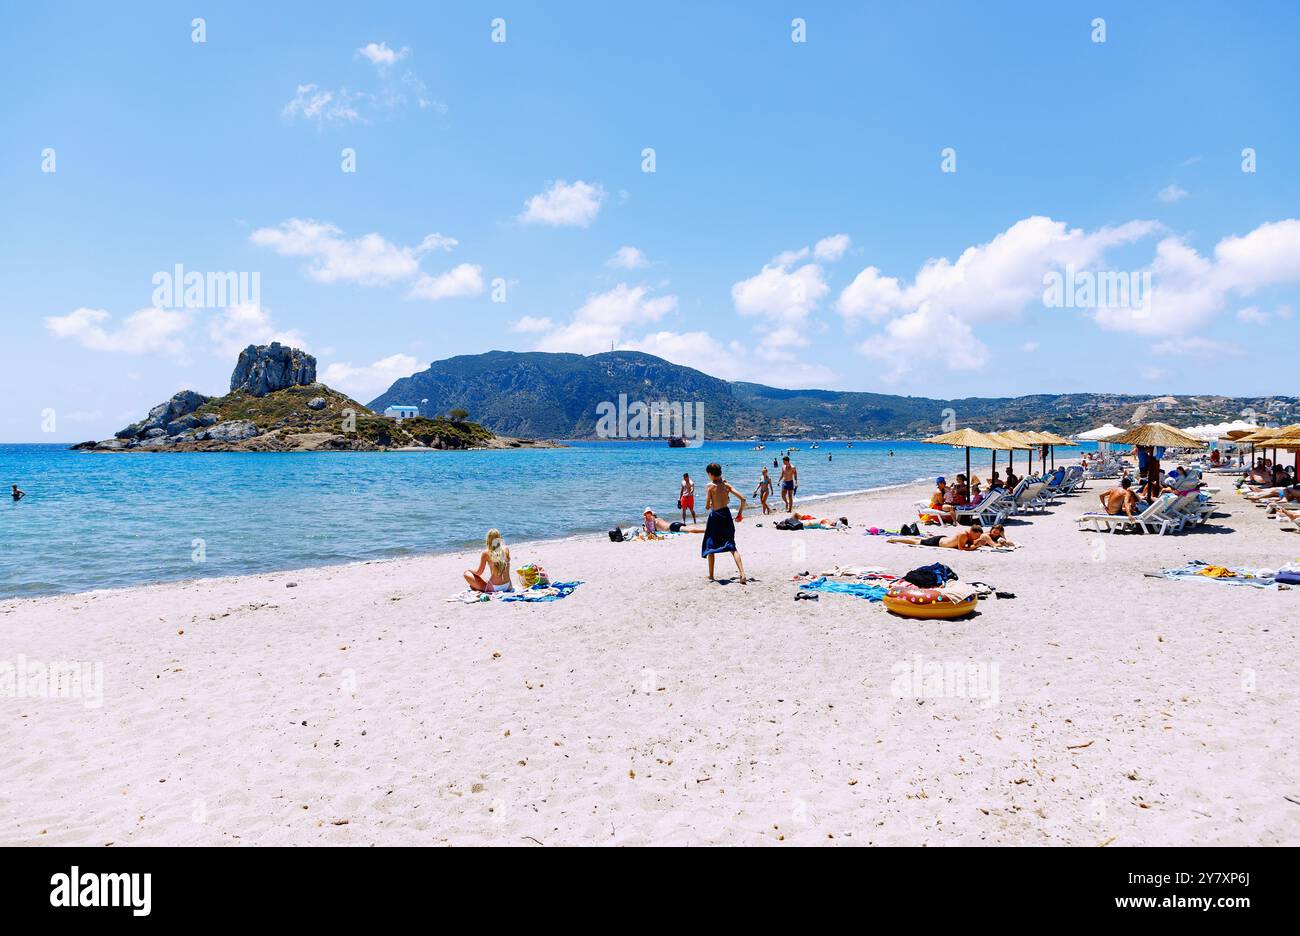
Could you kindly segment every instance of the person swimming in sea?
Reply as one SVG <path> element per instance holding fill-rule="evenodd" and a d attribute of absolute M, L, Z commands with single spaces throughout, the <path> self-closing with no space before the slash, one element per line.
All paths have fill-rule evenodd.
<path fill-rule="evenodd" d="M 13 501 L 17 502 L 26 496 L 26 492 L 20 490 L 16 484 L 11 484 L 11 493 Z"/>
<path fill-rule="evenodd" d="M 481 554 L 478 570 L 464 572 L 464 578 L 472 590 L 489 594 L 500 592 L 512 592 L 513 588 L 510 577 L 510 551 L 504 544 L 501 533 L 495 529 L 491 529 L 486 534 L 484 550 Z M 483 573 L 490 568 L 490 575 L 485 578 Z"/>
<path fill-rule="evenodd" d="M 735 545 L 735 521 L 743 521 L 743 513 L 747 502 L 743 495 L 723 478 L 721 466 L 717 463 L 710 463 L 705 470 L 710 480 L 706 490 L 706 508 L 709 512 L 700 554 L 708 559 L 708 580 L 714 581 L 714 565 L 715 555 L 720 552 L 732 553 L 742 585 L 748 584 L 740 555 Z M 733 494 L 741 503 L 734 522 L 728 505 Z"/>

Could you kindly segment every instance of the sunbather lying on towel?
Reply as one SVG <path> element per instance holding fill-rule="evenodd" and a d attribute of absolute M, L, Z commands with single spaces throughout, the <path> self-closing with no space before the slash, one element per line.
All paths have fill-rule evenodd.
<path fill-rule="evenodd" d="M 1006 537 L 1002 524 L 996 524 L 990 528 L 988 532 L 981 536 L 976 545 L 1000 548 L 1019 548 L 1015 544 Z"/>
<path fill-rule="evenodd" d="M 940 535 L 924 537 L 895 537 L 887 539 L 886 542 L 916 546 L 950 548 L 965 551 L 972 551 L 978 548 L 984 535 L 982 528 L 978 524 L 973 525 L 959 532 L 947 537 Z"/>
<path fill-rule="evenodd" d="M 652 509 L 647 507 L 643 513 L 643 527 L 642 532 L 647 539 L 657 539 L 659 533 L 668 532 L 704 533 L 704 527 L 687 527 L 682 522 L 674 521 L 670 522 L 658 517 Z"/>

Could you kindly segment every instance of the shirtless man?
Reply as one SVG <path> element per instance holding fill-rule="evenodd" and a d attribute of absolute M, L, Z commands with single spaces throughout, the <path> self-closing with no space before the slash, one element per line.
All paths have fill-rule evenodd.
<path fill-rule="evenodd" d="M 900 543 L 910 545 L 949 548 L 965 551 L 972 551 L 978 548 L 984 536 L 982 528 L 977 524 L 973 525 L 947 537 L 940 535 L 925 537 L 894 537 L 887 539 L 887 543 Z"/>
<path fill-rule="evenodd" d="M 798 472 L 791 462 L 789 456 L 784 456 L 780 477 L 782 501 L 787 511 L 794 512 L 794 498 L 798 483 Z"/>
<path fill-rule="evenodd" d="M 13 501 L 17 502 L 25 496 L 25 492 L 19 489 L 16 484 L 11 484 L 11 493 Z"/>
<path fill-rule="evenodd" d="M 694 504 L 695 486 L 688 473 L 684 473 L 679 492 L 679 504 L 682 514 L 682 522 L 685 522 L 688 509 L 691 514 L 692 523 L 697 522 Z"/>
<path fill-rule="evenodd" d="M 1123 513 L 1130 517 L 1134 516 L 1134 508 L 1138 502 L 1137 496 L 1131 490 L 1132 480 L 1129 476 L 1121 478 L 1120 487 L 1111 489 L 1102 493 L 1099 497 L 1101 504 L 1108 515 L 1116 516 Z"/>

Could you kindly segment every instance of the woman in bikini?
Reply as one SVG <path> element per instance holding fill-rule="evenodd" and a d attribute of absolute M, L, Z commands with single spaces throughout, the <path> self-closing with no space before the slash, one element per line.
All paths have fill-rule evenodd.
<path fill-rule="evenodd" d="M 729 505 L 732 494 L 741 502 L 735 520 L 743 520 L 743 512 L 748 500 L 723 478 L 720 464 L 710 463 L 706 469 L 709 480 L 706 490 L 706 508 L 709 512 L 700 554 L 708 559 L 708 579 L 714 582 L 714 558 L 717 553 L 730 551 L 736 564 L 742 585 L 748 584 L 741 558 L 735 546 L 735 528 Z"/>
<path fill-rule="evenodd" d="M 486 535 L 485 548 L 481 555 L 478 570 L 464 572 L 464 578 L 472 590 L 489 594 L 497 592 L 513 592 L 510 576 L 510 551 L 504 544 L 501 533 L 495 529 L 490 529 Z M 485 579 L 484 572 L 490 568 L 490 575 Z"/>
<path fill-rule="evenodd" d="M 762 513 L 766 515 L 770 513 L 771 509 L 767 502 L 772 492 L 772 481 L 765 466 L 761 470 L 761 476 L 754 495 L 759 497 L 762 509 Z"/>

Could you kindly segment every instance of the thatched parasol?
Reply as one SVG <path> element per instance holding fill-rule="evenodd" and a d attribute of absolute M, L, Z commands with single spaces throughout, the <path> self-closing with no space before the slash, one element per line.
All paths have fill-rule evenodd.
<path fill-rule="evenodd" d="M 1167 424 L 1158 422 L 1137 426 L 1105 441 L 1112 443 L 1149 447 L 1185 447 L 1200 448 L 1204 446 L 1203 441 Z"/>
<path fill-rule="evenodd" d="M 965 428 L 922 440 L 925 443 L 966 448 L 966 476 L 969 482 L 970 474 L 970 448 L 980 448 L 997 449 L 1003 447 L 1003 442 L 970 428 Z"/>
<path fill-rule="evenodd" d="M 1017 443 L 1016 448 L 1029 449 L 1029 474 L 1032 475 L 1032 469 L 1033 451 L 1035 446 L 1039 444 L 1029 433 L 1017 430 L 1005 430 L 998 433 L 1001 437 Z"/>

